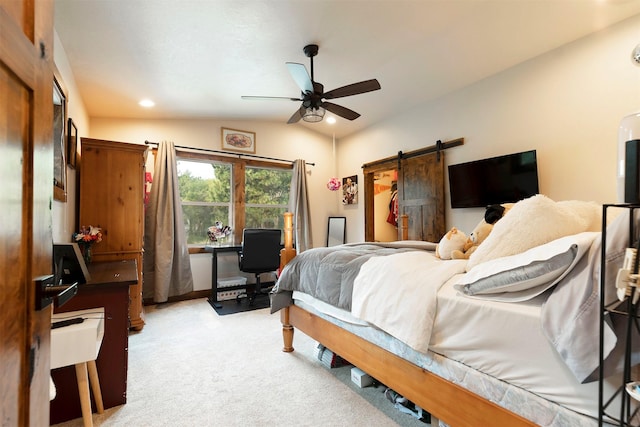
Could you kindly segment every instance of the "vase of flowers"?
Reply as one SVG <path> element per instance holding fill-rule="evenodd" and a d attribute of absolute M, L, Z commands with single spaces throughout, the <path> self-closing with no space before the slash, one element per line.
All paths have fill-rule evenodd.
<path fill-rule="evenodd" d="M 73 234 L 72 238 L 74 242 L 78 243 L 81 249 L 85 263 L 87 264 L 91 263 L 92 257 L 92 248 L 93 244 L 101 242 L 102 236 L 101 228 L 92 226 L 87 226 L 89 227 L 82 226 L 79 232 Z"/>
<path fill-rule="evenodd" d="M 214 226 L 208 227 L 207 233 L 209 240 L 212 244 L 219 245 L 224 243 L 226 239 L 232 232 L 231 227 L 227 225 L 223 225 L 221 221 L 216 221 Z"/>

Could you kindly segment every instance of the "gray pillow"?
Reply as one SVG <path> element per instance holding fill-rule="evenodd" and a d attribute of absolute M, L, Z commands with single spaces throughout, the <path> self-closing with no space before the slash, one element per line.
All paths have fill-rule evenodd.
<path fill-rule="evenodd" d="M 528 300 L 540 294 L 554 285 L 571 269 L 588 248 L 597 234 L 593 232 L 586 232 L 564 237 L 528 250 L 520 254 L 495 259 L 478 265 L 463 276 L 454 287 L 465 295 L 494 300 L 515 302 Z"/>

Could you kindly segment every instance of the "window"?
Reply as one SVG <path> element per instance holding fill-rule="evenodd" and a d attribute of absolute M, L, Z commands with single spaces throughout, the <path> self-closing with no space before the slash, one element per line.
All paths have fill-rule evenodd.
<path fill-rule="evenodd" d="M 284 226 L 284 219 L 283 214 L 288 210 L 289 192 L 292 175 L 292 170 L 275 169 L 254 167 L 247 167 L 245 171 L 245 228 L 278 228 L 282 230 Z"/>
<path fill-rule="evenodd" d="M 178 175 L 180 195 L 183 209 L 184 223 L 188 245 L 203 245 L 208 242 L 207 229 L 218 221 L 232 227 L 236 242 L 240 241 L 243 228 L 276 228 L 283 229 L 283 214 L 287 211 L 292 170 L 292 166 L 259 161 L 189 153 L 178 153 Z"/>
<path fill-rule="evenodd" d="M 179 187 L 182 204 L 185 230 L 188 244 L 207 244 L 207 229 L 217 221 L 221 221 L 224 225 L 232 223 L 231 174 L 231 164 L 178 159 L 177 163 Z"/>

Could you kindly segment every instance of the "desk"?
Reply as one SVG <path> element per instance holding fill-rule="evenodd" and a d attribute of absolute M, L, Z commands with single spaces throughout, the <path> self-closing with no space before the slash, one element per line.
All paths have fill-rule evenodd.
<path fill-rule="evenodd" d="M 129 285 L 137 283 L 138 277 L 136 260 L 107 262 L 94 262 L 87 266 L 92 279 L 86 284 L 78 285 L 78 294 L 61 307 L 54 310 L 57 313 L 103 307 L 105 313 L 103 342 L 96 364 L 102 392 L 104 408 L 109 408 L 126 403 L 127 373 L 128 362 L 129 304 Z M 57 390 L 57 397 L 50 402 L 50 424 L 54 424 L 83 416 L 82 415 L 74 366 L 51 370 L 51 374 Z"/>
<path fill-rule="evenodd" d="M 212 290 L 208 300 L 211 306 L 215 308 L 221 308 L 222 306 L 218 301 L 217 297 L 218 289 L 218 270 L 217 257 L 218 253 L 232 252 L 239 253 L 242 249 L 241 245 L 231 245 L 209 246 L 210 245 L 205 246 L 205 251 L 212 253 L 212 269 L 211 284 Z M 226 292 L 227 290 L 246 289 L 248 285 L 239 285 L 224 288 Z"/>

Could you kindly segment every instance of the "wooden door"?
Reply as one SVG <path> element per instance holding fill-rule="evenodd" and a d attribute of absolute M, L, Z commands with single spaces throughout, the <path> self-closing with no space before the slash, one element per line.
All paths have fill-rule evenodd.
<path fill-rule="evenodd" d="M 0 180 L 2 186 L 0 193 L 0 316 L 0 424 L 8 426 L 44 426 L 49 424 L 50 307 L 39 311 L 35 308 L 35 278 L 52 272 L 51 205 L 53 201 L 53 146 L 52 139 L 53 101 L 53 1 L 0 0 Z"/>
<path fill-rule="evenodd" d="M 444 182 L 444 154 L 441 150 L 439 157 L 436 151 L 420 154 L 415 152 L 409 153 L 399 161 L 397 157 L 383 159 L 363 166 L 364 177 L 365 207 L 365 241 L 375 241 L 374 228 L 374 175 L 381 171 L 398 168 L 398 212 L 399 216 L 407 213 L 409 222 L 408 239 L 438 242 L 445 233 Z M 400 226 L 398 228 L 398 240 L 402 239 Z"/>
<path fill-rule="evenodd" d="M 420 240 L 438 242 L 445 232 L 444 185 L 444 153 L 433 153 L 402 159 L 398 176 L 398 189 L 399 215 L 407 214 L 409 220 L 408 239 L 413 240 Z"/>

